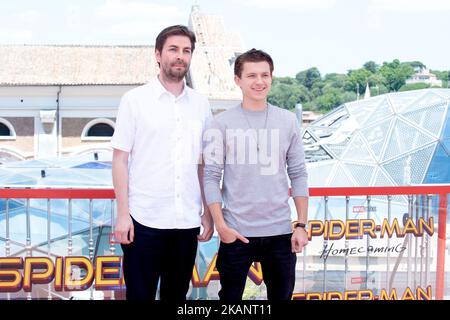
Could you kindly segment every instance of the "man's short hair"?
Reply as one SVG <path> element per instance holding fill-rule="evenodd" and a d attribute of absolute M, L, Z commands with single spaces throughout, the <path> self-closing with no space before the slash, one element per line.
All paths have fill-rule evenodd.
<path fill-rule="evenodd" d="M 185 36 L 189 38 L 191 43 L 191 51 L 193 52 L 195 48 L 196 38 L 194 33 L 185 26 L 183 25 L 174 25 L 166 28 L 162 30 L 159 34 L 156 39 L 155 46 L 155 50 L 162 52 L 163 47 L 167 39 L 171 36 Z"/>
<path fill-rule="evenodd" d="M 252 49 L 238 56 L 235 62 L 234 69 L 234 74 L 240 78 L 242 74 L 243 66 L 245 62 L 260 62 L 265 61 L 269 64 L 271 73 L 272 74 L 274 67 L 273 61 L 270 55 L 263 51 L 252 48 Z"/>

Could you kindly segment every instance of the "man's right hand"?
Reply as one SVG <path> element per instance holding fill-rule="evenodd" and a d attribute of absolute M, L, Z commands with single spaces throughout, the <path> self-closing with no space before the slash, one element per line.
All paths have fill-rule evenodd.
<path fill-rule="evenodd" d="M 134 229 L 133 222 L 130 215 L 126 214 L 127 215 L 121 215 L 117 217 L 114 235 L 116 242 L 120 243 L 121 244 L 129 244 L 133 242 L 134 238 Z"/>
<path fill-rule="evenodd" d="M 238 239 L 242 241 L 244 243 L 249 243 L 249 240 L 243 236 L 238 232 L 234 229 L 228 227 L 224 227 L 219 230 L 218 228 L 218 231 L 221 241 L 227 244 L 233 243 L 234 242 Z"/>

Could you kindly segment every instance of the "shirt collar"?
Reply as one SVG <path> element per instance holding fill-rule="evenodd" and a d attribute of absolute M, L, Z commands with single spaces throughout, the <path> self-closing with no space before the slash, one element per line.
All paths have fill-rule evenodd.
<path fill-rule="evenodd" d="M 167 95 L 171 97 L 173 97 L 172 93 L 166 90 L 166 89 L 162 84 L 159 79 L 157 75 L 153 81 L 153 85 L 156 95 L 157 98 L 161 100 L 162 96 Z M 185 98 L 189 99 L 189 89 L 186 84 L 185 80 L 183 80 L 184 84 L 184 87 L 182 92 L 177 98 L 176 96 L 176 100 L 180 100 Z"/>

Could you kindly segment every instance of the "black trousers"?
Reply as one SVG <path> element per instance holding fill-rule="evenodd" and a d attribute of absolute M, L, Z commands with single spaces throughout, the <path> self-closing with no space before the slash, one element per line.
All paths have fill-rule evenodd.
<path fill-rule="evenodd" d="M 189 289 L 189 285 L 192 275 L 196 254 L 198 241 L 196 236 L 200 233 L 200 228 L 186 229 L 159 229 L 151 228 L 141 225 L 133 219 L 134 227 L 134 240 L 131 244 L 125 245 L 121 245 L 123 252 L 123 269 L 126 288 L 126 296 L 127 300 L 155 300 L 159 279 L 160 281 L 160 299 L 166 301 L 182 301 L 186 300 L 186 295 Z"/>
<path fill-rule="evenodd" d="M 296 254 L 291 252 L 291 238 L 292 234 L 266 237 L 247 237 L 250 242 L 246 244 L 239 240 L 229 244 L 221 242 L 220 244 L 216 266 L 220 276 L 221 288 L 219 292 L 219 297 L 221 301 L 230 302 L 242 300 L 242 296 L 244 291 L 248 273 L 250 266 L 253 262 L 260 262 L 262 268 L 263 278 L 267 288 L 267 299 L 276 301 L 285 300 L 291 300 L 295 284 L 295 276 Z"/>

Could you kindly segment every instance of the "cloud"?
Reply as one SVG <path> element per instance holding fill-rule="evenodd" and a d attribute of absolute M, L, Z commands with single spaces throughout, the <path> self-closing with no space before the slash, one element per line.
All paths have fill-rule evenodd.
<path fill-rule="evenodd" d="M 368 7 L 368 25 L 370 29 L 377 29 L 381 27 L 383 14 L 388 13 L 396 13 L 403 14 L 414 13 L 445 12 L 450 11 L 450 1 L 444 0 L 371 0 Z"/>
<path fill-rule="evenodd" d="M 188 12 L 183 11 L 177 7 L 172 5 L 165 5 L 145 2 L 138 0 L 106 0 L 103 4 L 97 7 L 94 12 L 94 19 L 101 22 L 103 27 L 100 33 L 105 34 L 109 36 L 126 37 L 130 40 L 141 37 L 148 38 L 152 41 L 157 34 L 165 27 L 171 24 L 187 24 L 188 16 Z"/>
<path fill-rule="evenodd" d="M 2 38 L 2 42 L 4 43 L 8 43 L 9 42 L 14 43 L 31 40 L 33 37 L 33 32 L 29 30 L 23 30 L 0 28 L 0 38 Z"/>
<path fill-rule="evenodd" d="M 67 7 L 66 26 L 70 31 L 80 31 L 81 29 L 81 10 L 79 6 L 72 6 L 74 5 Z"/>
<path fill-rule="evenodd" d="M 446 0 L 385 0 L 371 0 L 369 4 L 369 12 L 375 12 L 379 13 L 386 12 L 419 12 L 417 13 L 426 12 L 437 12 L 450 11 L 450 2 Z"/>
<path fill-rule="evenodd" d="M 243 4 L 249 7 L 268 10 L 281 9 L 285 9 L 301 11 L 310 11 L 330 9 L 336 6 L 337 0 L 281 0 L 244 0 Z M 242 3 L 242 1 L 234 0 L 237 2 Z"/>
<path fill-rule="evenodd" d="M 165 25 L 161 25 L 160 23 L 153 21 L 149 21 L 140 20 L 136 21 L 130 21 L 113 25 L 107 28 L 104 32 L 108 34 L 123 37 L 133 38 L 146 37 L 151 37 L 159 33 Z M 153 37 L 149 39 L 153 41 Z"/>
<path fill-rule="evenodd" d="M 169 17 L 172 18 L 185 18 L 185 13 L 175 6 L 171 5 L 164 5 L 152 3 L 148 3 L 137 0 L 106 0 L 105 3 L 99 6 L 96 11 L 96 16 L 105 19 L 130 18 L 137 19 L 164 19 Z"/>
<path fill-rule="evenodd" d="M 41 15 L 38 11 L 34 10 L 27 10 L 22 12 L 16 13 L 13 14 L 13 19 L 19 21 L 17 22 L 28 24 L 35 23 L 41 16 Z"/>

